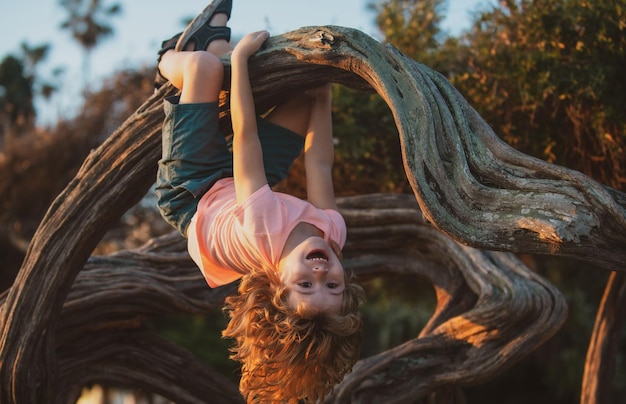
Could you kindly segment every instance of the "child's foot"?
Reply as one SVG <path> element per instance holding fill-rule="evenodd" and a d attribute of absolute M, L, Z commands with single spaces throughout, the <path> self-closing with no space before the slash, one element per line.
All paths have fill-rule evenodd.
<path fill-rule="evenodd" d="M 232 0 L 213 0 L 205 8 L 188 26 L 184 31 L 163 42 L 161 49 L 158 53 L 158 63 L 167 51 L 172 50 L 187 50 L 192 51 L 203 50 L 207 50 L 219 57 L 231 51 L 233 46 L 229 43 L 231 33 L 230 28 L 225 26 L 230 17 L 232 8 Z M 154 85 L 156 91 L 169 81 L 161 74 L 157 63 L 157 70 Z"/>
<path fill-rule="evenodd" d="M 213 51 L 209 47 L 213 41 L 220 40 L 224 40 L 226 44 L 230 39 L 231 29 L 225 26 L 230 17 L 232 6 L 232 0 L 213 0 L 188 26 L 179 38 L 175 49 L 179 51 L 184 50 L 208 50 L 220 57 L 223 53 L 220 49 L 224 49 L 224 44 Z M 189 49 L 192 43 L 194 48 Z"/>

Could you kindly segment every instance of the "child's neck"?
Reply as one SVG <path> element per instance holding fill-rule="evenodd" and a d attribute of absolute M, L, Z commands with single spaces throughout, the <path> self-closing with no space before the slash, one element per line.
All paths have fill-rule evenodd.
<path fill-rule="evenodd" d="M 281 258 L 292 251 L 295 247 L 308 238 L 317 236 L 319 237 L 323 237 L 324 233 L 316 227 L 308 223 L 302 222 L 297 224 L 288 236 L 285 245 L 281 254 Z"/>

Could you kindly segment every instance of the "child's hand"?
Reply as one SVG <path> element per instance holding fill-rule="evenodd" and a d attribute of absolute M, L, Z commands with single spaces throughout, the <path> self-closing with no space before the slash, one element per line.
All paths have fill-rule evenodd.
<path fill-rule="evenodd" d="M 268 31 L 264 30 L 260 31 L 249 33 L 242 38 L 238 43 L 233 51 L 232 58 L 242 58 L 247 59 L 258 50 L 259 50 L 263 43 L 268 39 L 269 35 Z"/>

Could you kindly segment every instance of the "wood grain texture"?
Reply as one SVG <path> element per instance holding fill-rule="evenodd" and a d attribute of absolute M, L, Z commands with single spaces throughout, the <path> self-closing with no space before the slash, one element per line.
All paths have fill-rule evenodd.
<path fill-rule="evenodd" d="M 438 306 L 426 328 L 413 340 L 371 358 L 364 358 L 335 390 L 328 402 L 384 402 L 427 399 L 445 403 L 462 402 L 462 386 L 483 382 L 522 358 L 558 330 L 566 315 L 566 302 L 555 288 L 531 272 L 512 253 L 554 254 L 585 260 L 609 270 L 623 270 L 626 262 L 626 196 L 574 171 L 525 156 L 500 141 L 478 114 L 441 75 L 354 29 L 330 26 L 307 27 L 270 39 L 264 49 L 250 60 L 251 78 L 259 111 L 297 92 L 329 80 L 358 90 L 377 92 L 389 104 L 399 130 L 407 175 L 415 196 L 377 195 L 344 199 L 339 202 L 348 222 L 350 239 L 345 251 L 346 265 L 364 277 L 396 272 L 413 273 L 431 280 L 437 294 Z M 3 295 L 0 322 L 0 403 L 66 402 L 82 383 L 94 381 L 124 381 L 158 392 L 177 402 L 206 402 L 207 395 L 223 397 L 223 402 L 239 402 L 235 388 L 182 350 L 154 336 L 143 324 L 143 316 L 167 312 L 200 313 L 216 309 L 232 287 L 209 290 L 185 254 L 184 244 L 173 235 L 138 250 L 90 258 L 91 253 L 110 225 L 142 198 L 154 180 L 160 151 L 161 100 L 174 90 L 166 84 L 97 149 L 92 152 L 75 178 L 51 205 L 31 243 L 14 286 Z M 228 92 L 223 92 L 222 124 L 228 126 Z M 222 59 L 229 73 L 229 59 Z"/>

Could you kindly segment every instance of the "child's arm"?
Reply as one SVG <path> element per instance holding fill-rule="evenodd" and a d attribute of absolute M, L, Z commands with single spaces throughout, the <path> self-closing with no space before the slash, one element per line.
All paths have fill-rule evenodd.
<path fill-rule="evenodd" d="M 323 209 L 337 209 L 334 192 L 332 177 L 332 168 L 334 160 L 334 151 L 331 106 L 332 108 L 331 84 L 312 90 L 312 107 L 308 132 L 306 138 L 304 151 L 308 201 L 318 208 Z"/>
<path fill-rule="evenodd" d="M 233 165 L 235 189 L 238 203 L 242 202 L 267 183 L 263 162 L 262 148 L 259 140 L 254 103 L 248 72 L 248 60 L 251 55 L 258 50 L 269 35 L 266 31 L 259 31 L 245 36 L 236 46 L 231 56 L 232 69 L 231 92 L 230 96 L 232 125 L 234 133 L 233 144 Z"/>

